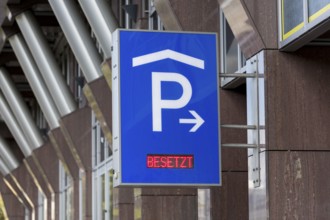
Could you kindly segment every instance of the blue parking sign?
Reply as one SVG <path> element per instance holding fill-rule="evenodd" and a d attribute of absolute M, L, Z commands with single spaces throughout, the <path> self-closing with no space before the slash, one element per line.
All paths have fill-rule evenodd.
<path fill-rule="evenodd" d="M 221 184 L 220 152 L 219 92 L 217 45 L 217 35 L 208 33 L 164 32 L 158 32 L 123 30 L 118 29 L 113 35 L 112 78 L 113 134 L 114 186 L 165 186 L 169 185 L 184 186 L 217 186 Z"/>

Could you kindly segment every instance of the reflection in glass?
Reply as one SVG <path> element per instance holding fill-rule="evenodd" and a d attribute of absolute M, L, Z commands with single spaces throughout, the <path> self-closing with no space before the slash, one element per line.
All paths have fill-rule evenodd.
<path fill-rule="evenodd" d="M 311 21 L 315 19 L 323 13 L 324 13 L 325 10 L 329 10 L 330 8 L 330 0 L 308 0 L 308 11 L 309 21 Z"/>
<path fill-rule="evenodd" d="M 225 72 L 228 73 L 235 73 L 238 69 L 238 45 L 237 40 L 236 40 L 232 31 L 227 21 L 225 21 L 226 31 L 225 37 L 226 43 L 226 48 L 225 61 L 226 59 L 225 68 Z"/>

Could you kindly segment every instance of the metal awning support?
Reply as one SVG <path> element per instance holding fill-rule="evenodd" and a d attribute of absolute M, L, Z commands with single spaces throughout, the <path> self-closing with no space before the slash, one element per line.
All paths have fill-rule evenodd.
<path fill-rule="evenodd" d="M 6 35 L 3 29 L 1 27 L 0 29 L 0 51 L 2 51 L 4 45 L 6 40 Z"/>
<path fill-rule="evenodd" d="M 38 148 L 44 144 L 44 141 L 41 135 L 39 130 L 36 125 L 21 95 L 17 90 L 14 84 L 7 71 L 4 67 L 0 67 L 0 87 L 10 107 L 25 135 L 29 142 L 34 148 Z"/>
<path fill-rule="evenodd" d="M 9 106 L 2 93 L 0 93 L 0 113 L 2 116 L 7 126 L 8 127 L 17 143 L 24 155 L 26 157 L 30 156 L 33 150 L 34 150 L 29 144 L 23 133 L 22 129 L 20 127 Z"/>
<path fill-rule="evenodd" d="M 50 48 L 33 14 L 29 11 L 25 11 L 15 17 L 17 23 L 26 41 L 29 48 L 40 71 L 44 80 L 57 107 L 61 115 L 64 116 L 76 110 L 77 106 L 73 96 L 67 85 L 59 67 L 56 61 L 55 57 Z"/>
<path fill-rule="evenodd" d="M 258 145 L 254 144 L 250 144 L 238 143 L 232 143 L 228 144 L 221 144 L 221 147 L 230 148 L 248 148 L 246 149 L 251 148 L 258 148 Z M 259 147 L 261 147 L 260 145 Z"/>
<path fill-rule="evenodd" d="M 31 88 L 41 109 L 50 128 L 53 129 L 58 128 L 59 126 L 60 115 L 57 108 L 43 79 L 28 47 L 21 34 L 15 34 L 8 39 L 11 46 L 13 50 Z M 45 174 L 43 169 L 40 165 L 34 154 L 32 153 L 32 157 L 39 171 L 42 175 L 45 182 L 49 182 Z M 49 183 L 47 186 L 51 194 L 51 205 L 55 204 L 54 201 L 54 191 Z M 51 210 L 52 216 L 55 210 Z M 29 128 L 24 128 L 25 130 Z"/>
<path fill-rule="evenodd" d="M 6 165 L 0 157 L 0 171 L 3 176 L 5 176 L 9 174 L 10 172 L 10 170 Z"/>
<path fill-rule="evenodd" d="M 101 70 L 100 66 L 102 62 L 101 58 L 91 37 L 91 34 L 86 25 L 83 21 L 84 19 L 79 12 L 77 6 L 74 1 L 54 0 L 48 0 L 60 25 L 64 33 L 75 56 L 82 70 L 86 80 L 90 82 L 98 78 L 103 74 Z"/>
<path fill-rule="evenodd" d="M 244 125 L 228 124 L 225 124 L 221 125 L 221 128 L 225 128 L 240 129 L 257 129 L 257 126 L 253 125 Z M 260 129 L 264 129 L 264 126 L 259 126 Z"/>
<path fill-rule="evenodd" d="M 15 169 L 19 166 L 19 163 L 17 159 L 13 154 L 11 151 L 9 146 L 6 140 L 1 136 L 0 137 L 0 157 L 6 165 L 10 171 L 14 170 Z"/>
<path fill-rule="evenodd" d="M 107 59 L 111 57 L 112 36 L 112 33 L 118 28 L 118 24 L 116 19 L 113 14 L 108 1 L 104 0 L 78 0 L 87 18 L 88 22 L 89 22 L 104 53 Z"/>
<path fill-rule="evenodd" d="M 8 39 L 20 64 L 31 87 L 38 102 L 49 125 L 51 129 L 57 128 L 60 126 L 59 123 L 60 115 L 52 98 L 42 78 L 38 68 L 25 42 L 23 38 L 20 34 L 17 34 L 12 36 Z"/>

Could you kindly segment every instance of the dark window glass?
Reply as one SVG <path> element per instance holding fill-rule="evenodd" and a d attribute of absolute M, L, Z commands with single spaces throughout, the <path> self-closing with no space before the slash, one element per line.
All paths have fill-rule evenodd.
<path fill-rule="evenodd" d="M 282 0 L 282 25 L 284 38 L 287 38 L 286 35 L 288 33 L 298 26 L 299 25 L 304 22 L 303 5 L 303 0 Z"/>

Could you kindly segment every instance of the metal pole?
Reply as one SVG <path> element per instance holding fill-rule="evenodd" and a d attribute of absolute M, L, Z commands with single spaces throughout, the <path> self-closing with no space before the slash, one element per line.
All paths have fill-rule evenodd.
<path fill-rule="evenodd" d="M 103 51 L 107 58 L 111 58 L 112 35 L 112 33 L 118 28 L 118 24 L 116 19 L 113 14 L 108 1 L 104 0 L 79 0 L 80 5 L 84 12 L 95 34 L 97 39 L 100 44 Z"/>
<path fill-rule="evenodd" d="M 221 147 L 234 148 L 257 148 L 257 145 L 255 144 L 247 144 L 235 143 L 231 143 L 229 144 L 221 144 Z"/>
<path fill-rule="evenodd" d="M 225 124 L 221 125 L 221 128 L 226 128 L 241 129 L 249 129 L 253 130 L 258 128 L 257 127 L 256 125 L 240 125 L 228 124 Z M 265 126 L 259 126 L 259 129 L 265 129 Z"/>
<path fill-rule="evenodd" d="M 42 78 L 38 68 L 34 61 L 30 52 L 24 40 L 20 34 L 17 34 L 12 36 L 8 39 L 21 66 L 29 83 L 40 106 L 51 129 L 59 127 L 59 122 L 60 116 L 55 104 Z"/>
<path fill-rule="evenodd" d="M 77 106 L 72 94 L 69 89 L 57 64 L 55 57 L 50 48 L 33 14 L 29 11 L 25 11 L 17 16 L 15 18 L 18 25 L 30 49 L 35 61 L 38 66 L 40 71 L 54 101 L 61 115 L 64 116 L 76 110 Z"/>
<path fill-rule="evenodd" d="M 5 68 L 1 67 L 0 70 L 0 87 L 14 114 L 18 122 L 30 144 L 36 148 L 41 147 L 44 143 L 44 141 L 31 115 L 21 95 L 17 90 L 13 82 L 10 78 L 8 73 Z"/>
<path fill-rule="evenodd" d="M 0 159 L 0 171 L 3 176 L 4 176 L 8 175 L 11 171 L 10 170 L 3 161 L 4 160 Z"/>
<path fill-rule="evenodd" d="M 261 175 L 260 174 L 260 127 L 260 108 L 259 89 L 259 81 L 260 75 L 258 69 L 258 64 L 256 64 L 256 70 L 257 76 L 254 80 L 256 81 L 256 112 L 257 116 L 256 119 L 256 123 L 257 127 L 256 132 L 257 148 L 255 150 L 254 148 L 254 153 L 256 156 L 256 163 L 255 172 L 257 169 L 257 177 L 254 181 L 254 186 L 256 187 L 260 187 L 260 179 Z M 257 60 L 256 61 L 257 63 Z"/>
<path fill-rule="evenodd" d="M 244 78 L 257 78 L 255 77 L 263 78 L 264 76 L 264 75 L 252 73 L 248 74 L 249 73 L 244 74 L 246 73 L 222 73 L 218 75 L 223 78 L 228 77 Z"/>
<path fill-rule="evenodd" d="M 19 163 L 17 159 L 13 154 L 11 151 L 9 146 L 6 140 L 1 136 L 0 137 L 0 152 L 1 158 L 2 158 L 4 163 L 8 166 L 9 170 L 13 170 L 17 168 L 19 165 Z"/>
<path fill-rule="evenodd" d="M 83 21 L 84 19 L 79 12 L 78 8 L 74 1 L 54 0 L 49 0 L 49 2 L 69 43 L 76 58 L 88 83 L 100 77 L 102 73 L 100 66 L 102 62 L 101 58 L 92 40 L 90 32 Z"/>
<path fill-rule="evenodd" d="M 256 129 L 256 126 L 254 125 L 237 125 L 225 124 L 220 126 L 222 127 L 220 128 L 226 128 L 241 129 Z"/>
<path fill-rule="evenodd" d="M 17 121 L 10 109 L 10 108 L 2 93 L 0 93 L 0 112 L 7 126 L 11 132 L 18 145 L 23 153 L 25 157 L 27 157 L 31 155 L 33 149 L 30 147 L 20 127 L 19 126 Z"/>

